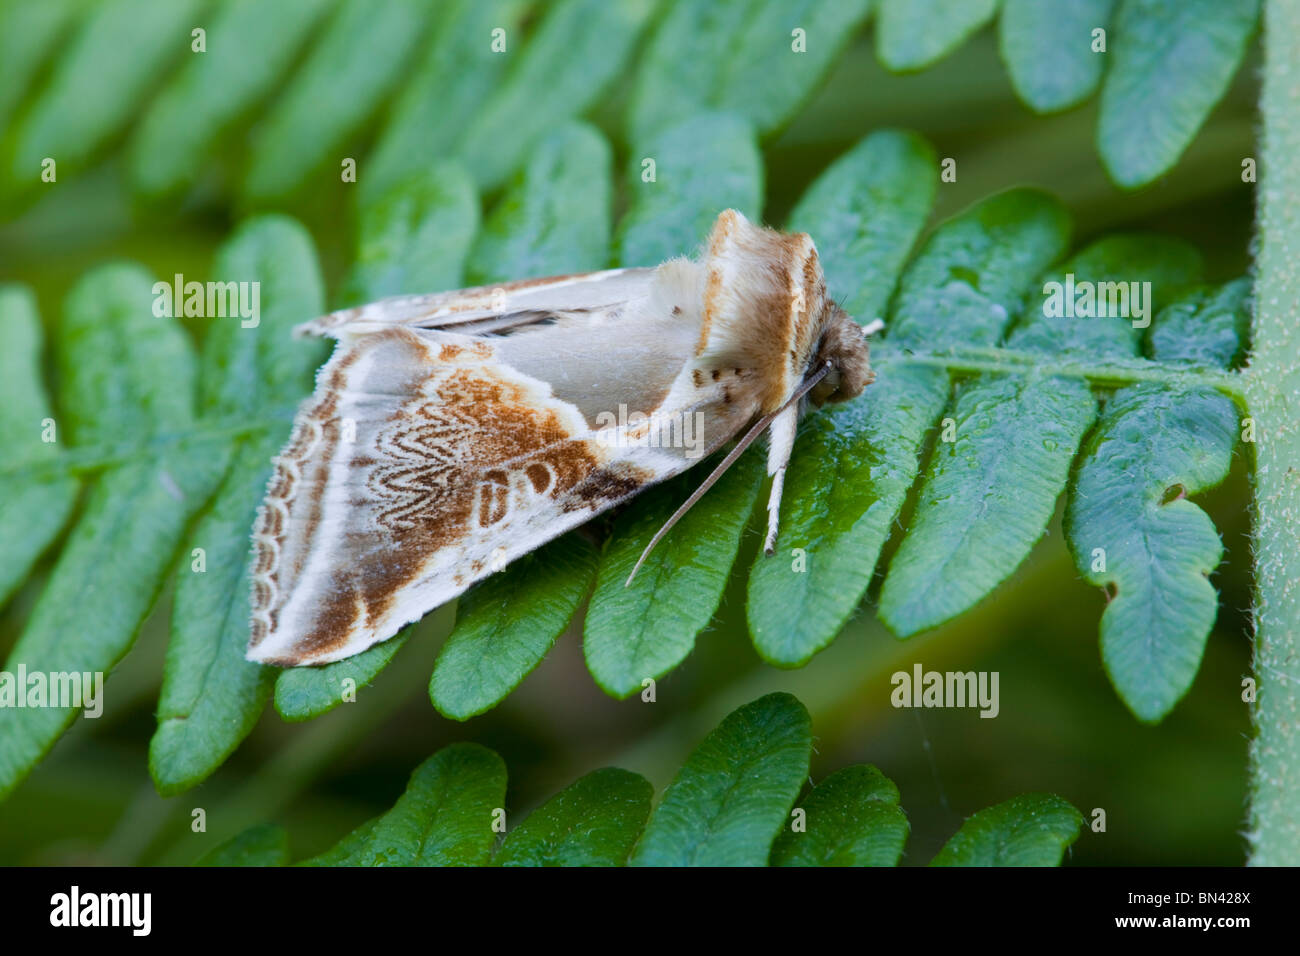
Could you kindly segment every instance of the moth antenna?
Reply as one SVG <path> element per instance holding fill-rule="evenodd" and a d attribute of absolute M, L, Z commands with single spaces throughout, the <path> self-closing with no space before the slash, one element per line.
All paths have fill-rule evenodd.
<path fill-rule="evenodd" d="M 819 369 L 804 380 L 792 396 L 780 407 L 755 423 L 713 471 L 674 513 L 656 533 L 643 551 L 625 582 L 625 587 L 629 586 L 642 565 L 654 548 L 671 529 L 703 496 L 757 438 L 781 414 L 804 397 L 830 371 L 831 363 L 826 360 Z"/>
<path fill-rule="evenodd" d="M 885 324 L 882 319 L 877 318 L 869 322 L 863 326 L 863 334 L 864 338 L 868 337 L 881 331 L 885 328 Z"/>

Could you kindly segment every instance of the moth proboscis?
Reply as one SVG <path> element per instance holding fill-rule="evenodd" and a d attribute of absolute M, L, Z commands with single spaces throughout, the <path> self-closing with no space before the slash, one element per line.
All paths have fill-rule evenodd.
<path fill-rule="evenodd" d="M 775 545 L 783 484 L 800 414 L 809 406 L 855 398 L 873 379 L 864 330 L 829 298 L 815 246 L 806 233 L 782 233 L 752 224 L 737 211 L 721 212 L 699 259 L 674 259 L 654 268 L 617 269 L 385 300 L 325 315 L 296 330 L 337 339 L 334 354 L 318 373 L 314 394 L 300 407 L 289 441 L 279 456 L 254 528 L 249 659 L 284 666 L 326 663 L 352 656 L 385 639 L 515 559 L 701 460 L 743 433 L 737 445 L 651 542 L 642 557 L 760 433 L 769 434 L 768 471 L 773 478 L 765 550 Z"/>

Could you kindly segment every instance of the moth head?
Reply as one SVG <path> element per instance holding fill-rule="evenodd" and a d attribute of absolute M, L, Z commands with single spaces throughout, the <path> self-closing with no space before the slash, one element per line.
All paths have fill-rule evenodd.
<path fill-rule="evenodd" d="M 827 362 L 830 367 L 829 373 L 808 393 L 810 399 L 817 407 L 829 402 L 843 402 L 857 397 L 876 377 L 869 364 L 869 352 L 863 328 L 837 305 L 830 303 L 830 315 L 820 339 L 810 371 L 814 371 Z"/>

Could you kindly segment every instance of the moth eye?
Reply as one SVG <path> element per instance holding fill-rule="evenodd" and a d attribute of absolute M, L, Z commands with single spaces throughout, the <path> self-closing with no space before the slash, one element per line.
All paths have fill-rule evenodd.
<path fill-rule="evenodd" d="M 838 364 L 833 362 L 830 370 L 826 375 L 809 393 L 809 398 L 813 404 L 819 407 L 830 401 L 838 400 L 837 394 L 840 390 L 841 382 L 840 368 Z"/>

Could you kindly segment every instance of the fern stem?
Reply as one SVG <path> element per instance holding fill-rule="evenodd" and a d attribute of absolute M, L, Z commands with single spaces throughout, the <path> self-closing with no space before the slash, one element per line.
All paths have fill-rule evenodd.
<path fill-rule="evenodd" d="M 1027 374 L 1081 378 L 1098 387 L 1118 387 L 1144 382 L 1150 382 L 1183 387 L 1209 387 L 1227 395 L 1244 408 L 1246 404 L 1243 375 L 1211 369 L 1182 368 L 1142 359 L 1097 363 L 1081 361 L 1034 352 L 988 347 L 967 347 L 930 351 L 914 351 L 891 346 L 887 342 L 872 346 L 873 356 L 944 368 L 950 373 L 959 376 L 990 373 Z"/>
<path fill-rule="evenodd" d="M 1258 685 L 1253 715 L 1256 731 L 1252 745 L 1250 839 L 1252 865 L 1300 865 L 1300 595 L 1300 423 L 1300 202 L 1300 73 L 1300 0 L 1268 0 L 1265 10 L 1264 67 L 1261 100 L 1262 125 L 1257 210 L 1259 229 L 1255 313 L 1252 326 L 1253 349 L 1246 379 L 1248 400 L 1256 431 L 1255 505 L 1253 539 L 1255 566 L 1255 674 Z"/>

